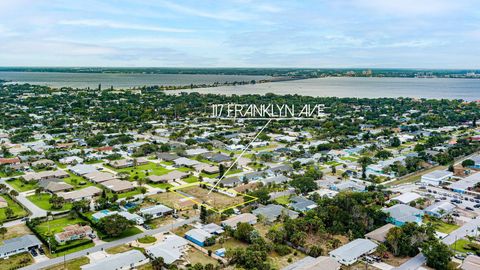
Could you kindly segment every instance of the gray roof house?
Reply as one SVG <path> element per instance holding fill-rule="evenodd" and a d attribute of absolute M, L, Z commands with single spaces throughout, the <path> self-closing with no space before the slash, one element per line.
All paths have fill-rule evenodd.
<path fill-rule="evenodd" d="M 257 216 L 257 217 L 261 215 L 261 216 L 265 217 L 268 222 L 275 222 L 280 216 L 285 215 L 286 215 L 293 219 L 298 217 L 299 213 L 296 212 L 288 209 L 280 205 L 272 204 L 268 204 L 270 205 L 262 206 L 252 211 L 253 214 Z"/>
<path fill-rule="evenodd" d="M 5 240 L 4 240 L 2 245 L 0 245 L 0 258 L 4 258 L 17 254 L 21 253 L 26 252 L 31 248 L 37 248 L 41 246 L 42 244 L 38 238 L 36 236 L 32 235 L 27 235 L 19 237 Z"/>
<path fill-rule="evenodd" d="M 385 213 L 389 214 L 387 221 L 397 226 L 401 226 L 408 222 L 412 222 L 420 224 L 422 220 L 423 211 L 407 205 L 403 204 L 397 204 L 395 205 L 383 210 Z"/>
<path fill-rule="evenodd" d="M 319 270 L 317 269 L 326 270 L 339 270 L 341 266 L 341 264 L 339 263 L 334 259 L 330 257 L 322 256 L 320 256 L 316 258 L 309 256 L 308 256 L 304 258 L 281 269 L 284 270 Z"/>
<path fill-rule="evenodd" d="M 131 269 L 136 266 L 144 264 L 148 262 L 148 259 L 140 251 L 136 250 L 132 250 L 125 252 L 109 256 L 108 256 L 93 263 L 88 264 L 80 267 L 83 270 L 108 270 L 113 269 L 111 270 Z"/>
<path fill-rule="evenodd" d="M 440 202 L 433 204 L 428 207 L 424 209 L 425 214 L 439 218 L 440 218 L 450 213 L 454 210 L 456 206 L 449 202 L 445 201 L 440 201 Z"/>
<path fill-rule="evenodd" d="M 81 176 L 98 171 L 94 166 L 85 164 L 77 164 L 77 165 L 69 167 L 69 170 L 76 174 L 77 175 Z"/>
<path fill-rule="evenodd" d="M 291 179 L 281 174 L 277 176 L 274 176 L 270 177 L 260 180 L 264 185 L 266 185 L 270 183 L 281 184 L 290 181 Z"/>
<path fill-rule="evenodd" d="M 168 161 L 172 161 L 181 157 L 176 154 L 168 153 L 159 153 L 158 152 L 157 157 L 159 160 Z"/>
<path fill-rule="evenodd" d="M 375 243 L 367 239 L 357 239 L 350 242 L 330 252 L 329 253 L 330 257 L 334 258 L 338 262 L 344 265 L 350 265 L 354 263 L 361 257 L 364 255 L 372 253 L 375 251 L 378 245 Z"/>
<path fill-rule="evenodd" d="M 288 205 L 294 209 L 294 210 L 303 212 L 317 207 L 317 204 L 313 201 L 300 196 L 296 196 L 291 198 L 292 203 L 291 203 Z"/>
<path fill-rule="evenodd" d="M 242 181 L 239 177 L 233 176 L 235 177 L 230 177 L 222 179 L 220 182 L 223 186 L 230 187 L 234 187 L 242 183 Z"/>

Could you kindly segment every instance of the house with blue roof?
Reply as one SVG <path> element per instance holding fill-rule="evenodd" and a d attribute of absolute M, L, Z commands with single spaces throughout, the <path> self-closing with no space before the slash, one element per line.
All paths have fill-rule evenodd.
<path fill-rule="evenodd" d="M 408 222 L 413 222 L 421 225 L 424 213 L 423 211 L 415 208 L 408 205 L 402 204 L 397 204 L 395 205 L 383 210 L 385 213 L 390 214 L 386 221 L 397 226 L 402 226 Z"/>

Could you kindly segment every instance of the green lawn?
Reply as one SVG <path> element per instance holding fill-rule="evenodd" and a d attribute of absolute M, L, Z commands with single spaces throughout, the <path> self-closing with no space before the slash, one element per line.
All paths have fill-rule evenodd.
<path fill-rule="evenodd" d="M 66 178 L 62 179 L 65 183 L 67 183 L 71 185 L 76 189 L 81 189 L 90 186 L 92 186 L 96 185 L 80 176 L 74 174 L 70 172 L 67 173 L 70 175 L 70 176 Z"/>
<path fill-rule="evenodd" d="M 461 227 L 455 224 L 449 224 L 445 222 L 439 220 L 432 221 L 434 220 L 430 220 L 427 218 L 425 218 L 424 223 L 428 222 L 432 223 L 433 226 L 435 226 L 436 230 L 442 233 L 444 233 L 448 234 Z"/>
<path fill-rule="evenodd" d="M 107 165 L 104 165 L 107 167 L 117 172 L 124 172 L 130 174 L 130 178 L 128 178 L 132 181 L 135 180 L 135 176 L 138 176 L 138 178 L 144 178 L 148 176 L 149 175 L 163 175 L 169 172 L 169 170 L 168 170 L 161 165 L 156 163 L 149 162 L 148 164 L 138 166 L 134 167 L 120 169 L 116 169 Z"/>
<path fill-rule="evenodd" d="M 8 208 L 12 209 L 14 214 L 14 218 L 19 218 L 24 217 L 28 215 L 27 211 L 20 205 L 13 200 L 10 196 L 6 195 L 2 195 L 0 196 L 6 200 L 8 204 Z M 0 222 L 7 220 L 7 218 L 5 214 L 7 208 L 0 208 Z"/>
<path fill-rule="evenodd" d="M 64 211 L 68 210 L 72 208 L 72 204 L 70 203 L 65 203 L 61 209 L 52 209 L 51 205 L 49 202 L 50 197 L 51 199 L 51 195 L 47 193 L 43 193 L 39 195 L 31 195 L 27 197 L 30 201 L 42 209 L 49 211 Z"/>
<path fill-rule="evenodd" d="M 168 187 L 172 187 L 174 186 L 168 183 L 150 183 L 147 185 L 151 185 L 150 186 L 163 189 L 167 189 Z"/>
<path fill-rule="evenodd" d="M 136 227 L 131 227 L 125 231 L 120 235 L 116 237 L 110 237 L 104 236 L 103 235 L 102 240 L 109 242 L 120 239 L 132 236 L 137 234 L 142 233 L 142 232 L 143 231 Z"/>
<path fill-rule="evenodd" d="M 145 236 L 136 240 L 139 240 L 137 241 L 143 244 L 150 244 L 156 242 L 156 238 L 152 236 L 147 236 L 149 235 Z"/>
<path fill-rule="evenodd" d="M 36 189 L 39 186 L 35 183 L 32 183 L 24 182 L 17 178 L 18 179 L 7 181 L 8 184 L 12 186 L 15 190 L 19 192 L 23 192 Z"/>
<path fill-rule="evenodd" d="M 451 248 L 455 251 L 461 252 L 464 253 L 470 252 L 473 250 L 468 249 L 468 244 L 471 242 L 465 239 L 460 239 L 455 242 L 455 243 L 451 245 Z"/>
<path fill-rule="evenodd" d="M 127 192 L 121 193 L 118 194 L 118 198 L 125 198 L 136 195 L 141 194 L 141 192 L 140 188 L 136 188 L 136 189 Z"/>
<path fill-rule="evenodd" d="M 203 172 L 199 174 L 201 175 L 199 176 L 205 177 L 203 178 L 208 178 L 212 179 L 217 178 L 219 177 L 219 173 L 211 174 L 207 174 Z M 230 175 L 235 174 L 242 172 L 242 170 L 241 169 L 237 169 L 233 170 L 233 169 L 229 171 L 226 175 Z"/>
<path fill-rule="evenodd" d="M 1 260 L 0 265 L 0 270 L 5 270 L 18 269 L 25 266 L 29 265 L 33 263 L 33 259 L 29 253 L 21 253 L 23 254 L 14 255 L 10 257 L 11 258 L 5 260 Z"/>
<path fill-rule="evenodd" d="M 57 233 L 62 232 L 64 227 L 71 225 L 78 224 L 85 221 L 79 218 L 71 219 L 68 217 L 62 217 L 64 218 L 60 218 L 48 221 L 41 223 L 35 227 L 38 232 L 43 235 L 51 235 Z"/>
<path fill-rule="evenodd" d="M 66 267 L 64 267 L 64 263 L 58 264 L 54 266 L 44 269 L 47 270 L 80 270 L 82 266 L 87 264 L 91 262 L 90 261 L 87 257 L 79 257 L 81 258 L 76 258 L 72 260 L 66 261 Z"/>
<path fill-rule="evenodd" d="M 198 178 L 194 176 L 190 176 L 181 180 L 188 183 L 193 183 L 198 182 Z"/>
<path fill-rule="evenodd" d="M 8 174 L 3 171 L 0 171 L 0 178 L 9 177 L 19 176 L 25 174 L 22 172 L 15 171 Z"/>
<path fill-rule="evenodd" d="M 287 205 L 290 201 L 289 202 L 289 197 L 290 196 L 287 195 L 279 197 L 274 200 L 275 202 L 282 205 Z"/>

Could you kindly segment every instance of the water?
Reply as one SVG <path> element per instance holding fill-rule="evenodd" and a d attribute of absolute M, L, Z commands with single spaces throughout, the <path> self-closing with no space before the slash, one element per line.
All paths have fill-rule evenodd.
<path fill-rule="evenodd" d="M 171 85 L 180 86 L 194 84 L 212 84 L 216 82 L 222 83 L 226 82 L 259 80 L 271 78 L 267 76 L 224 75 L 186 74 L 136 74 L 116 73 L 112 74 L 106 73 L 74 73 L 52 72 L 0 72 L 0 79 L 11 81 L 15 83 L 27 83 L 31 84 L 44 85 L 57 88 L 61 87 L 84 88 L 97 88 L 100 83 L 104 89 L 112 86 L 115 88 L 130 88 L 140 86 L 163 85 Z"/>
<path fill-rule="evenodd" d="M 223 86 L 212 88 L 200 88 L 192 90 L 200 93 L 233 94 L 263 94 L 267 93 L 284 94 L 296 94 L 310 96 L 326 96 L 367 98 L 384 97 L 400 97 L 462 99 L 470 101 L 475 100 L 480 100 L 480 79 L 427 78 L 366 78 L 330 77 L 313 79 L 275 82 L 251 85 Z M 0 72 L 0 79 L 11 80 L 15 82 L 45 85 L 56 87 L 69 86 L 75 88 L 96 88 L 100 83 L 104 89 L 112 86 L 116 88 L 129 88 L 147 85 L 178 85 L 201 84 L 211 84 L 215 82 L 225 82 L 258 80 L 272 77 L 265 76 L 207 75 L 200 74 L 196 75 L 184 74 L 119 74 L 97 73 L 68 73 L 46 72 Z M 185 92 L 189 90 L 179 90 L 167 92 L 171 93 Z"/>
<path fill-rule="evenodd" d="M 224 86 L 213 88 L 201 88 L 193 90 L 202 93 L 207 93 L 224 94 L 228 95 L 235 94 L 241 95 L 246 94 L 258 94 L 273 93 L 281 95 L 286 94 L 296 94 L 310 96 L 327 96 L 368 98 L 389 97 L 401 97 L 447 99 L 462 99 L 470 101 L 476 100 L 480 100 L 480 79 L 427 78 L 389 78 L 329 77 L 324 78 L 276 82 L 252 85 L 232 86 Z M 171 91 L 177 93 L 184 91 L 177 91 Z"/>

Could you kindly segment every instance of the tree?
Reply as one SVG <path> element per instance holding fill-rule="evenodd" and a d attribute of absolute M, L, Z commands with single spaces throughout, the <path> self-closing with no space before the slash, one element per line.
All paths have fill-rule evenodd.
<path fill-rule="evenodd" d="M 51 197 L 50 196 L 49 203 L 51 204 L 51 208 L 56 209 L 60 209 L 64 206 L 65 200 L 64 198 L 59 196 L 55 194 Z"/>
<path fill-rule="evenodd" d="M 163 257 L 158 257 L 154 259 L 151 262 L 153 270 L 162 270 L 165 265 Z"/>
<path fill-rule="evenodd" d="M 222 178 L 225 173 L 225 166 L 222 164 L 220 164 L 219 167 L 219 174 L 218 178 Z"/>
<path fill-rule="evenodd" d="M 448 270 L 448 266 L 451 260 L 453 253 L 448 246 L 436 239 L 426 243 L 423 247 L 422 252 L 426 258 L 427 262 L 427 265 L 435 269 L 440 270 Z"/>
<path fill-rule="evenodd" d="M 296 176 L 290 183 L 291 186 L 299 190 L 300 190 L 301 193 L 307 193 L 315 190 L 318 188 L 316 183 L 313 178 L 304 176 Z"/>
<path fill-rule="evenodd" d="M 252 233 L 255 229 L 254 230 L 253 226 L 248 223 L 239 223 L 238 225 L 237 223 L 237 228 L 234 232 L 234 237 L 238 240 L 248 243 L 251 243 L 252 238 L 251 240 Z"/>
<path fill-rule="evenodd" d="M 1 225 L 0 226 L 0 235 L 2 235 L 2 239 L 4 239 L 5 235 L 8 231 L 9 230 Z"/>
<path fill-rule="evenodd" d="M 475 161 L 474 161 L 470 159 L 467 159 L 463 161 L 462 164 L 463 167 L 471 167 L 475 165 Z"/>
<path fill-rule="evenodd" d="M 395 137 L 392 138 L 390 144 L 391 142 L 391 146 L 394 147 L 399 147 L 401 144 L 401 142 L 399 138 L 395 136 Z"/>
<path fill-rule="evenodd" d="M 114 237 L 121 235 L 122 233 L 133 226 L 132 222 L 128 220 L 124 217 L 117 214 L 115 214 L 103 218 L 99 220 L 98 226 L 107 236 Z"/>
<path fill-rule="evenodd" d="M 361 165 L 362 169 L 362 178 L 366 179 L 366 169 L 368 166 L 369 165 L 373 163 L 373 162 L 371 158 L 367 156 L 363 156 L 358 159 L 358 163 Z"/>
<path fill-rule="evenodd" d="M 14 217 L 14 211 L 10 208 L 6 208 L 4 213 L 5 213 L 6 218 L 9 219 Z"/>
<path fill-rule="evenodd" d="M 19 194 L 17 191 L 12 189 L 9 194 L 14 197 L 18 196 Z"/>
<path fill-rule="evenodd" d="M 381 150 L 376 153 L 375 157 L 383 160 L 388 159 L 388 158 L 393 156 L 394 155 L 390 152 L 386 150 Z"/>

